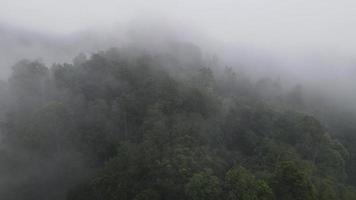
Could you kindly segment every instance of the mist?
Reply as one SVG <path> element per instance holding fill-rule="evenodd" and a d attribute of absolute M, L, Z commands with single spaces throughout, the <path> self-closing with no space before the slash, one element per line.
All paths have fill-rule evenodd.
<path fill-rule="evenodd" d="M 124 1 L 106 0 L 102 1 L 36 0 L 23 2 L 6 0 L 0 0 L 0 195 L 9 200 L 81 200 L 122 199 L 127 200 L 154 199 L 161 200 L 238 199 L 295 200 L 300 196 L 304 199 L 335 199 L 350 200 L 356 198 L 356 151 L 355 147 L 356 93 L 356 41 L 352 40 L 356 32 L 356 2 L 349 0 L 336 1 L 328 0 L 308 1 L 304 0 L 240 1 L 225 0 L 191 1 Z M 285 174 L 298 174 L 294 177 L 284 177 Z M 298 180 L 305 185 L 297 185 Z"/>
<path fill-rule="evenodd" d="M 282 77 L 291 76 L 285 79 L 316 84 L 338 92 L 343 91 L 349 95 L 353 89 L 352 80 L 356 74 L 355 63 L 355 44 L 352 38 L 356 31 L 352 26 L 355 22 L 353 1 L 336 2 L 330 1 L 282 1 L 276 0 L 268 2 L 250 1 L 213 1 L 175 2 L 155 1 L 151 2 L 133 1 L 128 2 L 116 1 L 96 2 L 86 3 L 82 1 L 68 2 L 43 1 L 37 0 L 20 6 L 16 2 L 8 1 L 0 1 L 1 15 L 0 19 L 1 41 L 1 79 L 6 80 L 10 73 L 10 67 L 22 58 L 41 59 L 48 64 L 55 62 L 69 62 L 76 55 L 82 52 L 91 53 L 112 47 L 123 46 L 133 42 L 150 48 L 148 43 L 164 44 L 174 40 L 187 42 L 195 44 L 208 54 L 217 55 L 224 64 L 233 67 L 244 67 L 248 73 L 267 76 Z M 331 82 L 336 83 L 331 87 L 326 85 Z"/>

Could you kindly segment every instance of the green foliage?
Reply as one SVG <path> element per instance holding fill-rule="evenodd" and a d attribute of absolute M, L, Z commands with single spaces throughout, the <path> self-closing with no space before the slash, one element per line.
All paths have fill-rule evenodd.
<path fill-rule="evenodd" d="M 53 199 L 38 192 L 33 188 L 44 188 L 48 184 L 53 190 L 53 196 L 67 196 L 67 200 L 147 200 L 181 200 L 185 199 L 258 200 L 351 200 L 355 199 L 355 189 L 350 184 L 356 184 L 356 157 L 355 138 L 352 134 L 356 128 L 335 128 L 336 131 L 349 134 L 335 138 L 318 118 L 304 112 L 307 107 L 302 87 L 297 86 L 290 91 L 284 92 L 280 82 L 265 78 L 255 82 L 227 67 L 224 72 L 209 64 L 204 66 L 200 53 L 195 47 L 182 45 L 176 55 L 149 55 L 126 49 L 113 49 L 95 54 L 88 58 L 83 54 L 74 59 L 73 64 L 55 64 L 50 69 L 40 62 L 22 61 L 14 66 L 12 75 L 6 88 L 1 88 L 1 113 L 6 113 L 1 123 L 2 141 L 5 149 L 0 149 L 0 159 L 4 164 L 0 168 L 0 174 L 6 180 L 11 178 L 24 180 L 24 184 L 13 184 L 6 193 L 23 199 L 30 194 L 32 199 Z M 23 189 L 27 184 L 32 186 L 22 194 L 13 191 Z M 184 48 L 192 54 L 186 56 Z"/>
<path fill-rule="evenodd" d="M 307 170 L 303 169 L 301 166 L 297 166 L 295 162 L 281 162 L 277 169 L 275 176 L 273 180 L 273 185 L 277 200 L 281 199 L 282 200 L 312 200 L 316 199 L 316 192 L 313 184 L 310 179 L 310 174 L 308 174 Z"/>
<path fill-rule="evenodd" d="M 151 189 L 146 189 L 148 190 L 145 190 L 139 193 L 135 196 L 134 200 L 159 200 L 160 198 L 159 193 L 158 193 L 155 191 Z"/>
<path fill-rule="evenodd" d="M 269 200 L 273 199 L 273 194 L 271 189 L 265 181 L 261 180 L 256 180 L 254 176 L 248 171 L 242 167 L 235 167 L 227 172 L 225 178 L 225 182 L 227 193 L 227 199 L 230 200 Z"/>
<path fill-rule="evenodd" d="M 221 188 L 219 180 L 216 176 L 211 175 L 210 173 L 202 172 L 203 173 L 198 173 L 193 175 L 185 186 L 185 192 L 188 198 L 188 199 L 195 200 L 213 200 L 218 199 L 221 194 Z"/>

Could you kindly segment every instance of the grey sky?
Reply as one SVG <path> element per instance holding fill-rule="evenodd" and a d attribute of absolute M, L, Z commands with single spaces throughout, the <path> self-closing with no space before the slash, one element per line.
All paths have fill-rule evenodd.
<path fill-rule="evenodd" d="M 47 31 L 57 33 L 68 33 L 91 27 L 121 23 L 125 23 L 141 15 L 148 15 L 160 18 L 171 18 L 181 23 L 193 26 L 222 41 L 243 43 L 269 49 L 270 47 L 296 51 L 301 50 L 305 51 L 305 47 L 311 48 L 332 49 L 345 52 L 356 49 L 356 43 L 353 38 L 356 34 L 356 1 L 350 0 L 213 0 L 178 0 L 174 1 L 164 0 L 131 0 L 127 1 L 107 0 L 0 0 L 0 22 L 22 27 L 33 30 Z"/>
<path fill-rule="evenodd" d="M 117 40 L 126 41 L 128 36 L 135 40 L 147 41 L 164 38 L 164 31 L 169 28 L 168 35 L 181 38 L 190 38 L 203 47 L 211 45 L 213 50 L 221 55 L 226 63 L 236 66 L 244 65 L 248 61 L 245 67 L 263 75 L 274 71 L 278 74 L 287 74 L 295 77 L 299 80 L 316 82 L 324 88 L 336 91 L 345 91 L 343 97 L 354 94 L 356 70 L 356 0 L 173 0 L 129 0 L 125 1 L 115 0 L 0 0 L 0 78 L 5 79 L 11 72 L 10 67 L 21 58 L 35 59 L 42 58 L 46 63 L 70 61 L 73 56 L 80 52 L 90 52 L 115 45 Z M 124 31 L 132 28 L 136 31 L 141 38 Z M 1 31 L 2 26 L 9 30 Z M 283 76 L 290 80 L 291 76 Z M 352 100 L 356 100 L 356 95 Z M 242 59 L 245 63 L 241 64 Z"/>

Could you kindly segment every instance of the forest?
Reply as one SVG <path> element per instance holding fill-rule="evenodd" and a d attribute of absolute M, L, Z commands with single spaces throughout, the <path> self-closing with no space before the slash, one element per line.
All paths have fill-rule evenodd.
<path fill-rule="evenodd" d="M 339 107 L 330 101 L 320 101 L 319 93 L 311 92 L 301 83 L 286 88 L 282 80 L 264 77 L 255 80 L 233 66 L 225 66 L 214 59 L 206 58 L 197 46 L 190 44 L 176 44 L 175 50 L 160 53 L 134 47 L 114 48 L 91 54 L 79 54 L 69 63 L 53 63 L 50 67 L 39 60 L 23 60 L 14 65 L 9 79 L 0 83 L 0 125 L 1 129 L 0 166 L 0 198 L 6 200 L 356 200 L 356 113 Z"/>

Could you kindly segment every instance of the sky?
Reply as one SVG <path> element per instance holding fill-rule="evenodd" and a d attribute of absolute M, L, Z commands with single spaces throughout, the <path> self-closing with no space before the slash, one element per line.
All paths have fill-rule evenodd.
<path fill-rule="evenodd" d="M 240 59 L 245 59 L 246 68 L 263 75 L 274 71 L 278 74 L 288 74 L 287 78 L 303 82 L 316 82 L 322 88 L 336 87 L 334 91 L 346 91 L 343 96 L 354 93 L 356 72 L 356 1 L 352 0 L 128 0 L 124 1 L 120 0 L 0 0 L 0 79 L 7 79 L 11 71 L 11 66 L 21 58 L 34 59 L 40 58 L 47 64 L 55 62 L 69 62 L 79 52 L 87 52 L 105 49 L 111 47 L 113 39 L 119 38 L 126 41 L 128 35 L 133 39 L 141 39 L 141 41 L 150 41 L 146 38 L 161 39 L 163 30 L 172 29 L 168 34 L 181 38 L 190 38 L 204 48 L 201 44 L 210 44 L 206 41 L 211 40 L 213 51 L 221 55 L 228 65 L 239 65 Z M 140 34 L 148 37 L 137 37 L 131 32 L 124 32 L 131 27 Z M 1 32 L 3 27 L 12 27 L 8 30 Z M 91 36 L 95 31 L 99 31 L 98 35 Z"/>
<path fill-rule="evenodd" d="M 187 24 L 205 32 L 211 36 L 225 42 L 235 43 L 243 43 L 247 45 L 254 45 L 264 49 L 272 48 L 283 51 L 288 50 L 296 51 L 301 50 L 306 51 L 304 47 L 335 50 L 345 53 L 356 49 L 356 42 L 352 39 L 356 34 L 356 1 L 350 0 L 230 0 L 177 0 L 173 1 L 167 0 L 129 0 L 125 1 L 111 0 L 0 0 L 0 22 L 17 26 L 32 30 L 62 34 L 66 34 L 97 26 L 110 26 L 114 24 L 126 23 L 140 16 L 153 16 L 159 19 L 171 18 L 183 24 Z"/>
<path fill-rule="evenodd" d="M 170 23 L 184 30 L 177 31 L 178 35 L 183 35 L 188 32 L 195 32 L 194 39 L 209 38 L 219 42 L 220 46 L 218 50 L 233 58 L 236 51 L 242 48 L 258 50 L 273 56 L 294 73 L 307 74 L 309 67 L 316 71 L 320 70 L 317 66 L 327 69 L 328 76 L 337 73 L 330 68 L 350 67 L 356 65 L 356 12 L 356 0 L 350 0 L 173 0 L 37 0 L 0 0 L 0 25 L 7 25 L 38 33 L 60 36 L 71 35 L 89 30 L 107 30 L 124 28 L 131 23 L 144 27 L 141 32 L 148 34 L 159 31 L 160 22 L 166 25 Z M 33 52 L 31 48 L 22 53 L 13 48 L 16 54 L 23 57 Z M 151 18 L 156 24 L 144 24 L 144 19 Z M 57 51 L 52 54 L 57 56 Z M 310 79 L 315 78 L 310 74 Z M 113 34 L 119 35 L 119 31 Z M 30 59 L 38 55 L 34 54 Z M 5 48 L 4 52 L 9 53 Z M 141 20 L 141 24 L 136 22 Z M 8 61 L 5 65 L 10 65 Z"/>

